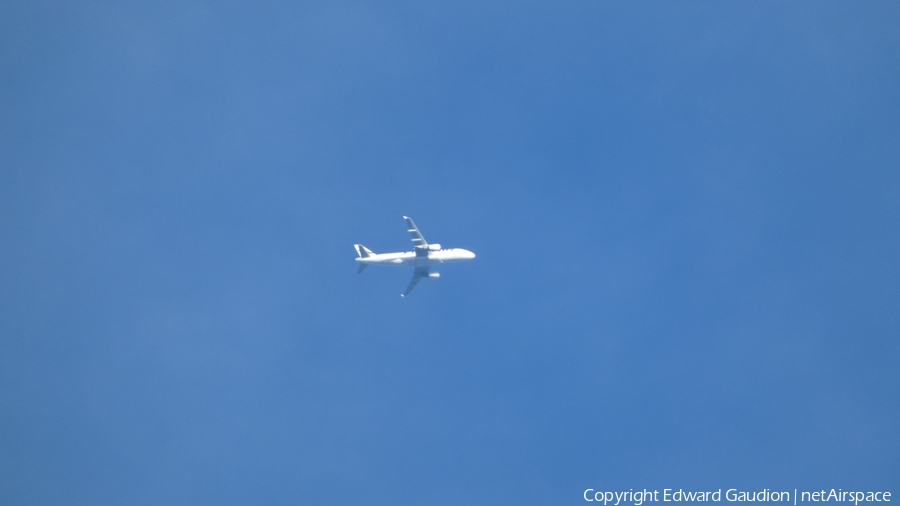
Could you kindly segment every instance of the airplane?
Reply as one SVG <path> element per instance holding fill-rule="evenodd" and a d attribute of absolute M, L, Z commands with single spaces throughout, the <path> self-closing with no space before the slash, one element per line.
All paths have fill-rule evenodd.
<path fill-rule="evenodd" d="M 361 244 L 354 244 L 358 257 L 354 260 L 361 264 L 358 271 L 359 275 L 370 265 L 404 265 L 414 267 L 414 274 L 401 298 L 409 295 L 419 282 L 424 278 L 440 278 L 439 272 L 429 271 L 432 266 L 446 262 L 475 259 L 474 252 L 459 248 L 442 249 L 440 244 L 434 243 L 428 244 L 410 217 L 404 216 L 414 247 L 414 251 L 377 254 Z"/>

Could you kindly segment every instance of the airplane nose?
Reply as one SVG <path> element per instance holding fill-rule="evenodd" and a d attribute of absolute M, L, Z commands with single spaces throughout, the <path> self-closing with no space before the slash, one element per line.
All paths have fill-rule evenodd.
<path fill-rule="evenodd" d="M 466 250 L 466 255 L 468 259 L 474 259 L 476 256 L 473 252 Z"/>

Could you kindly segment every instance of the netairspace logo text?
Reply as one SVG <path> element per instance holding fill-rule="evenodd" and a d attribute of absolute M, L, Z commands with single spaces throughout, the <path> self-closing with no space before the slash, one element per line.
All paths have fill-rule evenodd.
<path fill-rule="evenodd" d="M 663 489 L 662 493 L 658 490 L 654 490 L 602 491 L 589 488 L 585 490 L 583 496 L 585 501 L 601 503 L 605 506 L 635 505 L 640 506 L 646 502 L 720 502 L 724 500 L 730 502 L 777 502 L 798 504 L 808 502 L 839 502 L 852 503 L 856 506 L 864 502 L 890 502 L 891 492 L 881 491 L 844 491 L 840 488 L 836 489 L 812 491 L 778 491 L 767 489 L 759 491 L 744 491 L 732 488 L 723 493 L 722 489 L 711 491 L 685 491 L 681 489 Z"/>

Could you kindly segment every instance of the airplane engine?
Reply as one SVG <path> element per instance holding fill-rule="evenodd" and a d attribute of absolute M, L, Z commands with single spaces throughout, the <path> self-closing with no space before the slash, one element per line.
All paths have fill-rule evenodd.
<path fill-rule="evenodd" d="M 436 243 L 434 244 L 429 244 L 428 246 L 428 250 L 433 251 L 438 251 L 441 249 L 441 245 Z"/>
<path fill-rule="evenodd" d="M 440 277 L 440 273 L 438 272 L 429 272 L 428 275 L 429 278 L 438 278 Z"/>

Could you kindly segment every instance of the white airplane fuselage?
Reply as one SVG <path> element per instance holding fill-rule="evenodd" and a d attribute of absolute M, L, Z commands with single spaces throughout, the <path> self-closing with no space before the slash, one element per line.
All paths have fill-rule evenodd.
<path fill-rule="evenodd" d="M 413 276 L 408 285 L 405 292 L 400 295 L 404 297 L 410 294 L 420 281 L 425 278 L 439 278 L 441 273 L 430 271 L 431 267 L 442 263 L 475 259 L 475 254 L 468 250 L 460 248 L 453 248 L 443 249 L 439 243 L 428 244 L 411 218 L 404 216 L 407 224 L 407 232 L 411 234 L 411 240 L 414 246 L 414 251 L 386 253 L 378 254 L 360 244 L 353 244 L 358 256 L 355 260 L 360 264 L 358 274 L 363 272 L 370 265 L 394 265 L 414 267 Z"/>
<path fill-rule="evenodd" d="M 359 257 L 355 259 L 358 263 L 378 265 L 399 265 L 415 267 L 425 267 L 437 265 L 442 263 L 474 259 L 476 255 L 472 252 L 461 248 L 453 248 L 449 249 L 431 250 L 427 251 L 427 256 L 423 255 L 417 255 L 415 251 L 399 252 L 376 254 L 371 254 L 366 257 Z"/>

